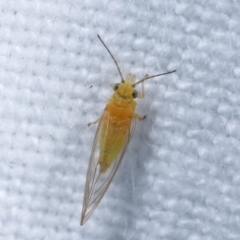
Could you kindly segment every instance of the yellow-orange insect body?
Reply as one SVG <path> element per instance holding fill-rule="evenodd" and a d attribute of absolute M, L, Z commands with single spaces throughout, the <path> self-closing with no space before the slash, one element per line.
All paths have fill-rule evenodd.
<path fill-rule="evenodd" d="M 87 175 L 85 187 L 81 220 L 81 226 L 85 223 L 98 205 L 112 180 L 120 164 L 129 143 L 132 137 L 135 127 L 135 119 L 142 120 L 147 116 L 140 117 L 135 111 L 136 103 L 134 98 L 144 98 L 144 81 L 150 78 L 171 73 L 175 71 L 165 73 L 152 76 L 147 75 L 135 84 L 135 76 L 129 73 L 125 79 L 124 79 L 116 61 L 107 47 L 100 37 L 98 36 L 100 40 L 106 48 L 114 61 L 118 69 L 118 71 L 121 77 L 121 83 L 111 84 L 111 85 L 115 92 L 114 93 L 107 104 L 100 118 L 93 123 L 99 123 L 95 137 L 90 158 Z M 142 94 L 138 93 L 135 89 L 135 86 L 140 83 L 142 84 Z"/>
<path fill-rule="evenodd" d="M 105 108 L 105 112 L 102 119 L 103 120 L 100 139 L 100 159 L 99 157 L 100 172 L 104 173 L 116 158 L 122 148 L 123 145 L 126 140 L 134 115 L 136 103 L 133 99 L 132 94 L 134 90 L 133 83 L 134 76 L 128 75 L 124 83 L 117 85 L 112 86 L 116 89 Z M 106 132 L 108 133 L 106 136 Z"/>

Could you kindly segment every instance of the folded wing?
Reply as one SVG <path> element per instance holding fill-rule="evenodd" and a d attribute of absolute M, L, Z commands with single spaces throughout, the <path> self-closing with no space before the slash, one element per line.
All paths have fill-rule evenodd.
<path fill-rule="evenodd" d="M 118 143 L 118 135 L 125 131 L 123 144 L 120 150 L 115 159 L 105 172 L 102 172 L 100 168 L 99 161 L 100 153 L 101 149 L 100 144 L 100 138 L 107 138 L 108 135 L 111 130 L 111 124 L 112 120 L 107 110 L 105 110 L 102 115 L 100 120 L 94 140 L 87 173 L 84 196 L 81 219 L 81 226 L 86 222 L 98 205 L 109 186 L 119 166 L 126 151 L 128 145 L 132 137 L 135 127 L 135 119 L 131 119 L 131 123 L 128 127 L 123 124 L 119 123 L 119 128 L 116 127 L 114 130 L 115 137 L 113 137 L 110 150 L 113 149 L 119 148 Z M 102 143 L 105 139 L 101 139 Z M 125 126 L 125 129 L 122 128 Z"/>

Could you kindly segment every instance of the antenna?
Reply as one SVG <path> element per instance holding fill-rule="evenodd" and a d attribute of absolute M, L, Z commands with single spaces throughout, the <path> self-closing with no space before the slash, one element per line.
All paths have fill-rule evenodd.
<path fill-rule="evenodd" d="M 121 82 L 124 82 L 124 80 L 120 69 L 117 62 L 112 54 L 108 48 L 99 35 L 97 35 L 100 40 L 108 52 L 112 58 L 117 67 L 119 73 L 121 77 Z"/>
<path fill-rule="evenodd" d="M 149 76 L 146 75 L 146 76 L 139 81 L 132 85 L 134 87 L 138 84 L 148 79 L 153 78 L 159 76 L 170 74 L 176 72 L 176 70 L 172 71 L 160 74 Z"/>

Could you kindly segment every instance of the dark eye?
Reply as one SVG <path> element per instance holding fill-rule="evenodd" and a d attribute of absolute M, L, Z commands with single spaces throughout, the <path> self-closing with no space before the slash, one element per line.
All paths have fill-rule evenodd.
<path fill-rule="evenodd" d="M 119 85 L 119 83 L 115 84 L 113 87 L 114 91 L 116 91 L 118 89 Z"/>
<path fill-rule="evenodd" d="M 138 93 L 135 89 L 132 94 L 132 97 L 135 98 L 138 96 Z"/>

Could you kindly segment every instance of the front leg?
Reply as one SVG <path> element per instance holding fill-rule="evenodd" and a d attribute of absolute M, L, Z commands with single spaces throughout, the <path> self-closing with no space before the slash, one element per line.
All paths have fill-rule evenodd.
<path fill-rule="evenodd" d="M 144 81 L 142 81 L 143 80 L 148 77 L 147 73 L 143 79 L 141 79 L 142 82 L 141 81 L 142 91 L 141 93 L 138 93 L 138 98 L 144 98 L 145 96 L 144 83 Z"/>

